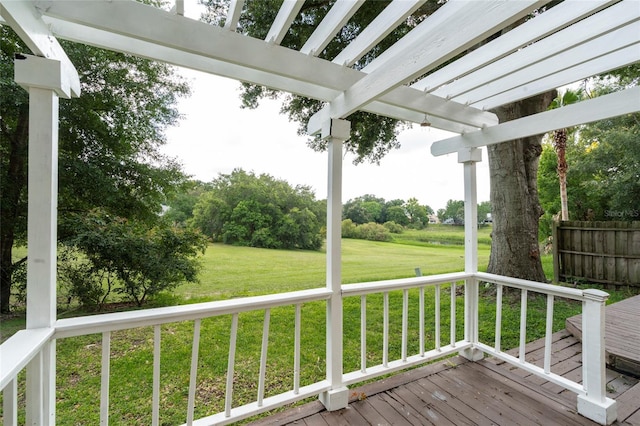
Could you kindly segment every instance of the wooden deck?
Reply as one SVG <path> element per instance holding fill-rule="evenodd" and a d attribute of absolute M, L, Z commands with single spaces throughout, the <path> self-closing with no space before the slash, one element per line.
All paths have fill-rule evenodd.
<path fill-rule="evenodd" d="M 607 365 L 613 369 L 640 377 L 640 295 L 638 295 L 610 305 L 605 308 L 605 348 Z M 566 329 L 580 340 L 582 335 L 582 314 L 566 319 Z"/>
<path fill-rule="evenodd" d="M 256 421 L 251 424 L 255 426 L 276 425 L 352 425 L 596 425 L 576 412 L 576 395 L 494 358 L 472 363 L 458 356 L 350 390 L 349 408 L 328 413 L 318 400 Z M 640 425 L 640 384 L 638 379 L 607 369 L 607 386 L 608 396 L 618 401 L 618 425 Z M 564 329 L 554 335 L 552 351 L 552 372 L 580 381 L 581 375 L 581 342 Z M 526 360 L 542 365 L 543 341 L 539 340 L 527 345 Z"/>

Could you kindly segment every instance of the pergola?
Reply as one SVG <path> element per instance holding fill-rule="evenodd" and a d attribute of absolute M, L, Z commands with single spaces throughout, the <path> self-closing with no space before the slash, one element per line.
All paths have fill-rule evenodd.
<path fill-rule="evenodd" d="M 58 98 L 81 97 L 79 75 L 56 39 L 68 40 L 123 52 L 324 101 L 327 105 L 310 119 L 307 130 L 328 140 L 327 288 L 277 299 L 268 297 L 251 301 L 256 307 L 317 300 L 327 300 L 327 380 L 304 391 L 295 388 L 290 395 L 268 403 L 259 396 L 255 407 L 237 412 L 228 405 L 224 413 L 200 420 L 204 423 L 229 422 L 305 396 L 317 394 L 330 410 L 346 406 L 346 385 L 356 380 L 342 369 L 342 298 L 347 294 L 371 293 L 377 288 L 405 288 L 411 285 L 430 285 L 440 278 L 356 287 L 341 286 L 340 249 L 342 143 L 349 138 L 349 114 L 361 110 L 414 123 L 430 122 L 430 126 L 459 134 L 432 144 L 433 156 L 457 153 L 465 175 L 465 272 L 442 280 L 465 279 L 465 337 L 438 355 L 457 352 L 476 360 L 485 352 L 500 356 L 500 349 L 477 342 L 477 284 L 479 280 L 581 299 L 593 334 L 585 333 L 585 385 L 562 384 L 578 393 L 578 411 L 604 425 L 615 421 L 615 402 L 605 397 L 602 310 L 607 295 L 597 291 L 563 292 L 544 285 L 478 273 L 475 164 L 481 160 L 479 147 L 640 111 L 640 88 L 634 88 L 502 124 L 487 110 L 640 61 L 640 1 L 567 0 L 541 13 L 535 12 L 549 1 L 519 0 L 449 1 L 360 71 L 352 66 L 422 5 L 426 0 L 393 0 L 336 58 L 323 59 L 318 56 L 366 1 L 338 0 L 299 51 L 280 46 L 294 19 L 301 13 L 302 1 L 284 0 L 264 41 L 235 32 L 245 1 L 232 0 L 223 28 L 184 17 L 184 0 L 176 0 L 170 11 L 131 1 L 0 0 L 1 23 L 11 26 L 34 53 L 15 59 L 15 79 L 30 93 L 27 329 L 2 346 L 1 385 L 5 392 L 5 423 L 15 423 L 15 376 L 27 366 L 27 415 L 29 424 L 55 424 L 55 339 L 89 330 L 106 332 L 133 324 L 156 325 L 177 317 L 200 318 L 192 306 L 188 312 L 179 308 L 107 318 L 96 317 L 61 321 L 56 320 L 56 234 Z M 422 354 L 415 359 L 407 357 L 374 373 L 381 374 L 433 358 Z M 528 15 L 528 21 L 463 56 L 470 49 Z M 216 304 L 197 312 L 219 312 Z M 236 312 L 248 309 L 249 301 L 234 308 Z M 103 419 L 108 419 L 108 378 L 107 403 Z M 186 420 L 193 423 L 193 406 Z M 525 361 L 509 360 L 528 368 Z"/>

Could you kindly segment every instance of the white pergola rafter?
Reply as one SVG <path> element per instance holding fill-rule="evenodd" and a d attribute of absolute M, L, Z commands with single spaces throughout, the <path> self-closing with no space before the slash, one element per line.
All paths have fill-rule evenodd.
<path fill-rule="evenodd" d="M 271 43 L 280 44 L 284 38 L 288 30 L 298 14 L 304 3 L 300 1 L 292 0 L 284 0 L 284 1 L 264 41 L 266 41 Z"/>
<path fill-rule="evenodd" d="M 553 75 L 569 68 L 592 62 L 605 55 L 629 47 L 635 48 L 637 55 L 635 60 L 640 60 L 639 42 L 632 42 L 632 37 L 640 33 L 640 22 L 635 22 L 622 28 L 618 29 L 598 38 L 582 44 L 530 65 L 524 68 L 487 83 L 472 90 L 459 97 L 452 98 L 475 106 L 480 105 L 487 107 L 486 99 L 511 89 L 523 86 L 532 82 L 531 75 L 544 76 Z M 573 79 L 562 83 L 567 84 L 572 83 L 577 80 Z M 547 89 L 550 90 L 559 86 L 554 86 Z"/>
<path fill-rule="evenodd" d="M 333 60 L 333 62 L 345 66 L 351 66 L 375 46 L 405 20 L 409 15 L 426 2 L 426 0 L 395 0 L 387 6 L 384 11 L 373 20 L 360 34 L 357 38 L 353 41 L 339 54 Z"/>
<path fill-rule="evenodd" d="M 244 0 L 231 0 L 228 13 L 225 22 L 224 28 L 231 31 L 235 31 L 240 18 L 241 14 L 244 4 Z"/>
<path fill-rule="evenodd" d="M 532 43 L 532 41 L 539 40 L 597 12 L 605 7 L 616 2 L 611 0 L 588 1 L 576 0 L 567 0 L 562 3 L 511 30 L 508 37 L 498 37 L 485 45 L 469 53 L 463 57 L 432 73 L 410 86 L 414 88 L 431 92 L 452 81 L 461 79 L 472 72 L 480 69 Z"/>
<path fill-rule="evenodd" d="M 488 1 L 482 2 L 449 2 L 411 31 L 411 42 L 407 43 L 402 39 L 364 69 L 365 72 L 377 62 L 382 64 L 341 94 L 322 110 L 318 112 L 310 122 L 307 129 L 309 133 L 317 133 L 320 129 L 317 125 L 331 118 L 343 118 L 358 110 L 376 98 L 384 95 L 393 89 L 419 76 L 450 59 L 525 15 L 535 8 L 546 2 L 528 0 L 515 2 Z M 455 15 L 458 25 L 454 26 L 450 25 L 450 20 Z"/>
<path fill-rule="evenodd" d="M 300 51 L 305 54 L 318 56 L 340 30 L 360 7 L 364 4 L 364 0 L 338 0 L 302 47 Z"/>
<path fill-rule="evenodd" d="M 325 101 L 329 101 L 364 77 L 365 73 L 289 49 L 176 15 L 135 2 L 115 2 L 97 1 L 80 7 L 74 2 L 54 1 L 41 1 L 40 3 L 44 17 L 58 36 L 74 41 L 89 43 L 100 47 L 134 53 L 142 56 L 278 89 Z M 406 103 L 415 105 L 424 102 L 425 109 L 419 113 L 441 117 L 435 123 L 444 130 L 459 132 L 463 126 L 477 128 L 498 123 L 495 115 L 472 108 L 412 89 L 398 88 L 410 97 Z M 408 109 L 397 118 L 408 121 L 415 118 L 416 109 Z M 369 110 L 376 111 L 376 106 L 369 106 Z M 378 102 L 386 103 L 383 97 Z M 143 20 L 148 25 L 140 25 Z"/>
<path fill-rule="evenodd" d="M 457 100 L 461 102 L 473 104 L 482 99 L 483 93 L 496 94 L 495 87 L 489 86 L 495 83 L 502 91 L 506 91 L 535 79 L 540 76 L 546 76 L 562 69 L 570 64 L 582 63 L 631 44 L 635 41 L 633 35 L 638 34 L 637 23 L 640 18 L 640 7 L 632 2 L 623 2 L 610 7 L 596 15 L 589 17 L 539 41 L 516 51 L 509 55 L 493 61 L 475 72 L 457 79 L 453 82 L 437 89 L 429 91 L 439 96 Z M 490 44 L 478 49 L 479 53 L 493 54 L 493 46 Z M 541 69 L 534 68 L 541 65 Z"/>

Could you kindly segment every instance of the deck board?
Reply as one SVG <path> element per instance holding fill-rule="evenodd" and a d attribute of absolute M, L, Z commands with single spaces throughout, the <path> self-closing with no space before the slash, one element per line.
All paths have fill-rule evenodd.
<path fill-rule="evenodd" d="M 640 295 L 638 295 L 607 306 L 605 310 L 605 333 L 606 337 L 605 348 L 607 363 L 611 368 L 637 376 L 640 375 L 640 328 L 637 323 L 640 316 Z M 566 328 L 579 339 L 582 334 L 582 315 L 577 315 L 566 320 Z"/>

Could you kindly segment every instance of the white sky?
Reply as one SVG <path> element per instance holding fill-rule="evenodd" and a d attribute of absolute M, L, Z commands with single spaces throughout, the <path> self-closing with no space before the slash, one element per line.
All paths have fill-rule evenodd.
<path fill-rule="evenodd" d="M 232 80 L 186 69 L 183 73 L 191 83 L 193 95 L 179 102 L 178 109 L 184 117 L 179 126 L 167 130 L 168 143 L 162 151 L 182 162 L 186 173 L 201 181 L 208 182 L 218 177 L 220 173 L 227 174 L 237 167 L 258 174 L 267 173 L 275 178 L 285 180 L 294 186 L 299 184 L 311 186 L 319 200 L 327 197 L 327 154 L 315 152 L 306 145 L 306 137 L 297 136 L 297 123 L 290 122 L 286 116 L 279 113 L 280 101 L 263 100 L 257 110 L 240 109 L 240 84 Z M 430 152 L 431 143 L 447 132 L 416 126 L 399 134 L 401 148 L 390 152 L 379 164 L 353 164 L 354 155 L 346 154 L 343 163 L 343 202 L 368 193 L 387 200 L 417 198 L 421 204 L 429 205 L 435 210 L 444 208 L 448 199 L 460 200 L 464 198 L 462 165 L 457 163 L 457 154 L 433 158 Z M 477 165 L 479 202 L 489 200 L 489 177 L 486 153 L 483 149 L 483 161 Z"/>
<path fill-rule="evenodd" d="M 164 149 L 165 153 L 180 160 L 186 173 L 201 181 L 208 182 L 237 168 L 258 174 L 267 173 L 275 178 L 285 180 L 293 186 L 300 185 L 311 186 L 319 200 L 327 197 L 327 154 L 315 152 L 306 145 L 306 137 L 297 136 L 297 123 L 290 122 L 286 116 L 279 113 L 281 101 L 263 100 L 257 110 L 240 109 L 239 82 L 191 70 L 183 69 L 183 73 L 192 85 L 192 97 L 181 100 L 178 107 L 184 118 L 179 126 L 167 130 L 168 143 Z M 365 163 L 357 166 L 353 164 L 354 155 L 346 154 L 343 163 L 343 202 L 365 194 L 372 194 L 385 200 L 417 198 L 421 204 L 430 205 L 435 211 L 444 208 L 448 199 L 464 200 L 463 166 L 457 163 L 457 154 L 433 158 L 430 152 L 431 143 L 448 133 L 415 125 L 413 129 L 406 130 L 398 136 L 402 148 L 390 152 L 378 165 Z M 477 165 L 479 202 L 489 200 L 489 173 L 486 152 L 483 148 L 483 161 Z M 193 0 L 186 0 L 185 15 L 197 19 L 201 9 Z"/>

